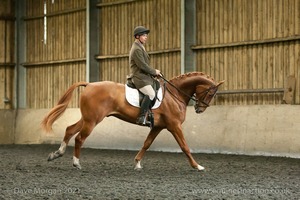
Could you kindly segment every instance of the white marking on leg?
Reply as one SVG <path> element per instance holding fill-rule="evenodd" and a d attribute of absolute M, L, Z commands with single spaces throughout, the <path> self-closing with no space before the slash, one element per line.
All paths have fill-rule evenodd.
<path fill-rule="evenodd" d="M 60 147 L 57 151 L 50 153 L 48 157 L 48 161 L 51 161 L 60 157 L 63 156 L 66 150 L 67 144 L 64 142 L 62 142 Z"/>
<path fill-rule="evenodd" d="M 198 165 L 197 168 L 199 171 L 202 171 L 206 169 L 202 166 Z"/>
<path fill-rule="evenodd" d="M 58 150 L 61 155 L 63 155 L 65 153 L 67 145 L 65 142 L 62 142 L 60 147 L 59 150 Z"/>
<path fill-rule="evenodd" d="M 81 169 L 80 162 L 79 164 L 79 159 L 74 156 L 73 157 L 73 166 L 79 169 Z"/>
<path fill-rule="evenodd" d="M 142 161 L 136 161 L 136 164 L 134 169 L 136 170 L 141 169 L 142 169 L 141 162 Z"/>

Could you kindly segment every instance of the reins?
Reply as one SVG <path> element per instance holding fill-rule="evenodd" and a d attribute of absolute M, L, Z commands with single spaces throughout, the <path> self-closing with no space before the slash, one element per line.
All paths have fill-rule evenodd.
<path fill-rule="evenodd" d="M 181 90 L 173 84 L 166 79 L 165 79 L 163 75 L 162 74 L 158 76 L 161 78 L 166 82 L 173 87 L 179 92 L 186 96 L 187 97 L 191 100 L 192 100 L 197 103 L 198 100 L 195 98 L 195 95 L 191 96 L 186 93 L 185 92 Z M 169 92 L 172 94 L 170 91 Z"/>

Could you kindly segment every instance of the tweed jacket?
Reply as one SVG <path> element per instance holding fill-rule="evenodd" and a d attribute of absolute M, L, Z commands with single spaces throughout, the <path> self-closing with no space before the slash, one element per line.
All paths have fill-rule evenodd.
<path fill-rule="evenodd" d="M 142 45 L 137 42 L 134 42 L 130 51 L 129 58 L 129 62 L 131 70 L 131 75 L 132 81 L 136 87 L 138 89 L 139 89 L 147 85 L 152 85 L 153 87 L 154 82 L 154 78 L 151 76 L 156 76 L 156 70 L 150 66 L 150 58 L 148 54 L 145 50 Z"/>

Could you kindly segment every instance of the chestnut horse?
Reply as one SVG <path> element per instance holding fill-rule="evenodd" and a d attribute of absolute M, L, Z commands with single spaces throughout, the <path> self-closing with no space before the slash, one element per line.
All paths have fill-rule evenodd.
<path fill-rule="evenodd" d="M 80 120 L 74 124 L 67 127 L 63 141 L 60 147 L 57 151 L 50 153 L 47 161 L 51 161 L 63 155 L 70 139 L 76 134 L 73 161 L 73 166 L 81 170 L 79 160 L 81 147 L 96 125 L 102 121 L 106 117 L 113 116 L 130 123 L 135 123 L 139 113 L 139 108 L 130 105 L 125 98 L 125 88 L 124 84 L 107 81 L 93 83 L 81 82 L 73 84 L 66 92 L 55 106 L 42 121 L 42 128 L 48 132 L 52 130 L 52 125 L 63 113 L 71 100 L 73 91 L 80 86 L 86 87 L 82 92 L 80 98 L 80 108 L 82 116 Z M 159 133 L 165 128 L 170 131 L 182 150 L 186 155 L 192 167 L 199 170 L 204 170 L 204 167 L 200 166 L 194 159 L 191 154 L 188 146 L 183 135 L 182 124 L 185 120 L 186 112 L 186 107 L 191 99 L 195 101 L 195 109 L 196 113 L 203 113 L 216 93 L 219 86 L 225 81 L 216 82 L 211 78 L 203 73 L 199 72 L 192 72 L 174 78 L 167 82 L 162 76 L 160 79 L 161 84 L 165 80 L 164 93 L 164 98 L 160 106 L 156 109 L 152 110 L 154 115 L 154 124 L 147 137 L 142 148 L 137 154 L 135 158 L 135 169 L 142 169 L 140 162 L 143 157 L 145 152 L 150 146 Z"/>

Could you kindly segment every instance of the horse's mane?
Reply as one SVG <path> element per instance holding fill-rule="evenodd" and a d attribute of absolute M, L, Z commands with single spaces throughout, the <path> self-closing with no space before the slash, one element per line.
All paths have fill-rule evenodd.
<path fill-rule="evenodd" d="M 170 83 L 171 82 L 177 81 L 183 79 L 187 77 L 200 76 L 203 78 L 207 79 L 207 80 L 212 82 L 215 83 L 214 79 L 208 75 L 202 72 L 189 72 L 189 73 L 178 75 L 180 76 L 172 77 L 174 78 L 170 79 Z"/>

